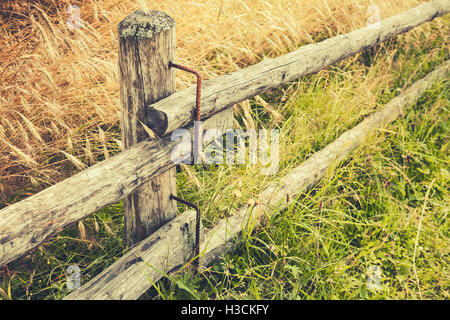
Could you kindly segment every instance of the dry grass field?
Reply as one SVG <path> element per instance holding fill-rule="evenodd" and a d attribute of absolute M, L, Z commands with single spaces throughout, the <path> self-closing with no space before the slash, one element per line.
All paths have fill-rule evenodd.
<path fill-rule="evenodd" d="M 265 1 L 261 0 L 222 0 L 116 1 L 53 1 L 47 0 L 25 1 L 6 1 L 0 4 L 0 140 L 0 207 L 54 183 L 120 150 L 117 56 L 117 23 L 132 11 L 141 8 L 159 9 L 166 12 L 177 21 L 177 56 L 180 63 L 198 69 L 206 79 L 256 63 L 265 57 L 274 57 L 295 49 L 301 45 L 357 29 L 365 25 L 369 15 L 367 9 L 370 4 L 378 4 L 382 19 L 415 6 L 422 1 L 308 0 L 304 1 L 288 0 Z M 70 30 L 66 22 L 69 16 L 66 8 L 70 5 L 79 5 L 83 28 Z M 185 87 L 195 80 L 189 75 L 178 72 L 179 87 Z"/>

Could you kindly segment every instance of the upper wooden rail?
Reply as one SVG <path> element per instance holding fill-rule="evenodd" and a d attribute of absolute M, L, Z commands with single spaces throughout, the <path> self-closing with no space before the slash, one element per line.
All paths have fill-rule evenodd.
<path fill-rule="evenodd" d="M 448 13 L 450 9 L 450 0 L 439 0 L 422 4 L 414 8 L 381 21 L 380 28 L 366 27 L 347 34 L 337 36 L 315 44 L 305 45 L 292 52 L 273 59 L 267 59 L 257 64 L 205 82 L 202 91 L 202 98 L 201 119 L 206 118 L 236 103 L 254 96 L 266 90 L 278 87 L 283 84 L 309 74 L 313 74 L 330 65 L 359 52 L 407 31 L 423 23 Z M 195 105 L 195 86 L 191 86 L 151 105 L 150 113 L 153 113 L 152 119 L 159 122 L 152 127 L 156 133 L 161 136 L 190 123 Z"/>
<path fill-rule="evenodd" d="M 167 135 L 159 141 L 144 141 L 113 157 L 83 171 L 24 200 L 0 210 L 0 265 L 7 264 L 42 243 L 45 239 L 95 211 L 121 199 L 144 183 L 175 166 L 170 159 L 170 153 L 174 144 Z M 265 60 L 255 65 L 206 82 L 203 87 L 201 117 L 205 119 L 204 128 L 229 128 L 227 108 L 238 102 L 305 75 L 316 72 L 329 65 L 433 19 L 450 12 L 450 0 L 434 0 L 382 21 L 379 29 L 364 28 L 314 44 L 304 46 L 295 51 L 277 58 Z M 195 86 L 175 93 L 151 106 L 151 119 L 156 119 L 153 127 L 157 134 L 164 135 L 178 128 L 186 126 L 192 122 L 195 103 Z"/>

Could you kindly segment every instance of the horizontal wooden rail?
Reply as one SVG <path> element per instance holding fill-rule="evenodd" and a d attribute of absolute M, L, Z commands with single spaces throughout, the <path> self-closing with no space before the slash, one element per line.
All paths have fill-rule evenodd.
<path fill-rule="evenodd" d="M 195 227 L 196 215 L 195 211 L 191 210 L 183 213 L 172 220 L 160 228 L 147 238 L 140 242 L 121 258 L 109 267 L 80 288 L 64 298 L 66 300 L 131 300 L 136 299 L 148 290 L 152 286 L 151 281 L 156 281 L 172 270 L 182 266 L 188 262 L 194 252 L 195 242 Z"/>
<path fill-rule="evenodd" d="M 434 71 L 412 85 L 402 94 L 392 100 L 381 109 L 370 116 L 353 128 L 347 131 L 329 145 L 312 156 L 302 164 L 293 170 L 279 182 L 273 183 L 260 193 L 256 205 L 251 207 L 247 206 L 240 209 L 232 216 L 222 220 L 211 229 L 204 234 L 201 246 L 201 264 L 205 266 L 218 259 L 221 255 L 234 246 L 236 237 L 248 226 L 258 222 L 263 214 L 269 215 L 275 210 L 281 210 L 287 206 L 286 200 L 288 195 L 292 199 L 324 177 L 328 170 L 332 168 L 347 157 L 349 153 L 361 144 L 369 134 L 383 127 L 403 114 L 403 108 L 412 104 L 428 89 L 436 82 L 446 78 L 450 69 L 450 61 L 448 61 Z M 180 215 L 133 248 L 124 256 L 80 288 L 64 298 L 69 300 L 116 299 L 137 299 L 144 293 L 157 281 L 172 270 L 179 267 L 189 259 L 193 252 L 192 242 L 193 232 L 192 225 L 195 219 L 195 212 L 189 211 Z M 190 236 L 186 233 L 190 229 Z M 183 245 L 183 240 L 188 242 Z"/>
<path fill-rule="evenodd" d="M 422 4 L 408 11 L 403 12 L 381 21 L 380 28 L 366 27 L 347 34 L 334 37 L 315 44 L 306 45 L 301 47 L 297 50 L 274 59 L 267 59 L 257 64 L 223 76 L 205 82 L 202 89 L 202 98 L 201 119 L 207 118 L 216 113 L 238 102 L 254 96 L 268 89 L 278 87 L 283 84 L 309 74 L 315 73 L 328 66 L 345 58 L 409 30 L 425 22 L 450 12 L 450 0 L 438 0 Z M 178 128 L 187 125 L 192 118 L 195 107 L 195 86 L 176 92 L 176 93 L 151 105 L 149 111 L 155 123 L 152 127 L 157 134 L 161 136 Z"/>
<path fill-rule="evenodd" d="M 0 265 L 4 265 L 24 254 L 41 243 L 50 236 L 60 231 L 69 225 L 85 217 L 99 209 L 109 204 L 120 200 L 144 183 L 175 166 L 171 159 L 171 153 L 174 147 L 179 141 L 172 142 L 170 136 L 166 136 L 159 141 L 143 141 L 113 157 L 89 168 L 24 200 L 0 210 Z M 227 109 L 202 122 L 203 129 L 215 128 L 225 131 L 233 128 L 233 109 Z M 191 125 L 190 130 L 193 135 L 193 129 Z M 212 142 L 205 140 L 204 144 Z"/>
<path fill-rule="evenodd" d="M 171 145 L 170 137 L 165 136 L 159 143 L 144 141 L 119 154 L 65 180 L 22 201 L 0 210 L 0 265 L 6 264 L 42 243 L 45 239 L 95 211 L 121 199 L 144 183 L 175 166 L 170 160 Z M 302 76 L 316 72 L 329 65 L 376 44 L 449 12 L 450 4 L 449 0 L 435 0 L 382 21 L 379 29 L 365 28 L 304 47 L 275 59 L 269 59 L 248 68 L 205 82 L 202 91 L 202 101 L 201 118 L 206 119 L 204 128 L 226 128 L 223 112 L 213 118 L 209 118 L 237 102 Z M 150 116 L 156 123 L 151 126 L 160 135 L 188 125 L 192 122 L 195 103 L 195 86 L 176 93 L 152 105 Z"/>

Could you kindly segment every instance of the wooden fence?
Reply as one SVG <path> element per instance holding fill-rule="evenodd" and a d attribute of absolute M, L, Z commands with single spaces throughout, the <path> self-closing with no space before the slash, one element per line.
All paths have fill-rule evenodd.
<path fill-rule="evenodd" d="M 195 86 L 174 93 L 175 74 L 168 64 L 174 60 L 175 40 L 175 22 L 162 12 L 133 12 L 119 24 L 119 59 L 123 141 L 126 149 L 117 155 L 85 170 L 26 199 L 0 210 L 0 265 L 5 265 L 23 255 L 63 229 L 105 206 L 124 198 L 126 244 L 131 247 L 124 256 L 79 289 L 68 295 L 65 299 L 136 299 L 165 274 L 193 260 L 194 246 L 195 212 L 188 211 L 176 216 L 176 205 L 168 196 L 176 194 L 175 165 L 171 159 L 171 152 L 176 143 L 171 140 L 170 133 L 179 128 L 186 128 L 192 132 L 196 92 Z M 201 116 L 203 129 L 216 128 L 225 131 L 232 128 L 233 120 L 232 106 L 238 102 L 308 74 L 315 73 L 327 66 L 449 12 L 450 4 L 447 0 L 434 0 L 382 21 L 379 28 L 365 28 L 309 45 L 275 59 L 267 59 L 253 66 L 207 81 L 202 87 Z M 252 226 L 262 214 L 274 207 L 282 208 L 286 203 L 286 195 L 292 197 L 321 178 L 329 168 L 341 160 L 375 128 L 384 125 L 402 114 L 402 108 L 415 101 L 432 83 L 445 78 L 450 66 L 449 61 L 415 84 L 376 113 L 366 119 L 295 169 L 280 182 L 265 189 L 254 206 L 242 208 L 230 218 L 222 220 L 212 229 L 202 233 L 200 250 L 201 264 L 206 265 L 216 259 L 233 244 L 233 239 L 247 226 Z"/>

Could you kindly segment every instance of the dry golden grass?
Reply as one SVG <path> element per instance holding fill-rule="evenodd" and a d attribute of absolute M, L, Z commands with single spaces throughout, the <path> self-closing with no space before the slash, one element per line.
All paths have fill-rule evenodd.
<path fill-rule="evenodd" d="M 367 8 L 371 4 L 378 4 L 382 19 L 415 6 L 424 1 L 410 0 L 405 1 L 389 0 L 382 1 L 344 0 L 216 0 L 119 1 L 106 0 L 62 1 L 43 0 L 18 2 L 13 0 L 0 3 L 0 208 L 7 198 L 30 183 L 37 189 L 47 186 L 107 157 L 120 149 L 117 55 L 117 24 L 128 14 L 139 7 L 165 11 L 177 21 L 177 55 L 179 63 L 198 69 L 208 79 L 255 63 L 266 57 L 273 57 L 295 49 L 301 45 L 364 27 L 368 18 Z M 66 8 L 72 4 L 80 5 L 82 25 L 81 30 L 68 30 L 66 22 L 68 15 Z M 177 73 L 179 87 L 183 87 L 193 82 L 193 78 L 183 73 Z"/>

